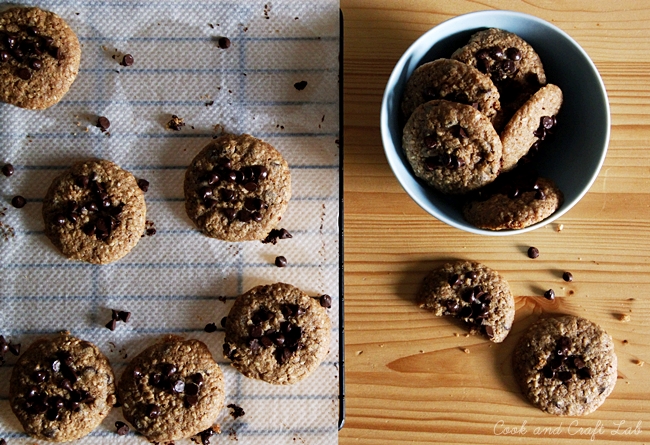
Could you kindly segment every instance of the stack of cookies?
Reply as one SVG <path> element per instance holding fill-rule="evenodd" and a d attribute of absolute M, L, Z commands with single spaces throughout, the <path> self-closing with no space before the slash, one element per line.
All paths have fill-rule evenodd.
<path fill-rule="evenodd" d="M 462 200 L 464 218 L 475 227 L 491 230 L 520 229 L 544 220 L 556 211 L 563 202 L 563 194 L 550 179 L 540 178 L 531 163 L 541 144 L 553 132 L 562 103 L 562 91 L 558 86 L 547 83 L 541 59 L 530 45 L 515 34 L 499 29 L 488 29 L 474 34 L 466 45 L 451 54 L 449 59 L 439 59 L 422 65 L 415 70 L 407 82 L 402 102 L 402 112 L 406 121 L 403 132 L 402 147 L 415 175 L 427 185 L 442 193 L 452 195 Z"/>

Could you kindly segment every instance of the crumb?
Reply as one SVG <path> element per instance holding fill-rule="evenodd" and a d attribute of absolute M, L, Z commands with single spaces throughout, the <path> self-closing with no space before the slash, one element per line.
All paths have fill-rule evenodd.
<path fill-rule="evenodd" d="M 155 222 L 148 220 L 145 223 L 145 233 L 141 236 L 152 236 L 156 234 Z"/>
<path fill-rule="evenodd" d="M 171 119 L 167 124 L 167 128 L 172 129 L 170 130 L 180 131 L 183 126 L 185 126 L 184 119 L 172 114 Z"/>
<path fill-rule="evenodd" d="M 227 298 L 224 296 L 218 296 L 217 299 L 223 303 L 226 303 Z"/>
<path fill-rule="evenodd" d="M 237 432 L 232 428 L 230 428 L 229 431 L 229 437 L 231 440 L 238 441 Z"/>
<path fill-rule="evenodd" d="M 239 406 L 234 404 L 228 404 L 227 407 L 231 409 L 230 413 L 234 420 L 245 415 L 245 411 Z"/>
<path fill-rule="evenodd" d="M 463 351 L 465 354 L 470 354 L 470 350 L 468 348 L 464 348 Z"/>
<path fill-rule="evenodd" d="M 206 108 L 207 107 L 214 105 L 214 101 L 212 100 L 205 103 Z"/>
<path fill-rule="evenodd" d="M 464 336 L 465 337 L 467 338 L 471 336 L 470 335 L 469 333 L 465 333 Z"/>
<path fill-rule="evenodd" d="M 362 354 L 364 352 L 361 350 L 357 351 L 356 350 L 356 355 L 358 356 Z"/>
<path fill-rule="evenodd" d="M 559 232 L 560 232 L 564 229 L 564 225 L 562 224 L 558 224 L 556 227 L 556 231 Z"/>
<path fill-rule="evenodd" d="M 383 348 L 385 345 L 383 344 L 379 344 L 379 347 Z"/>
<path fill-rule="evenodd" d="M 208 26 L 212 29 L 214 29 L 214 25 L 210 23 L 208 23 Z"/>
<path fill-rule="evenodd" d="M 0 211 L 0 241 L 8 242 L 12 238 L 15 236 L 15 232 L 14 228 L 4 223 L 2 220 L 6 215 L 7 208 L 3 207 Z"/>
<path fill-rule="evenodd" d="M 459 337 L 459 334 L 455 332 L 452 334 L 456 337 Z"/>
<path fill-rule="evenodd" d="M 423 354 L 425 351 L 423 350 L 419 350 L 419 353 Z"/>
<path fill-rule="evenodd" d="M 625 340 L 622 340 L 622 342 L 624 345 L 629 343 L 627 339 L 623 339 Z"/>
<path fill-rule="evenodd" d="M 296 90 L 300 91 L 304 90 L 307 86 L 308 82 L 303 80 L 294 84 L 294 86 L 296 89 Z"/>
<path fill-rule="evenodd" d="M 639 359 L 635 359 L 633 362 L 638 366 L 640 367 L 644 366 L 645 362 L 644 361 Z"/>
<path fill-rule="evenodd" d="M 619 320 L 623 322 L 628 322 L 632 319 L 631 318 L 629 314 L 620 314 L 619 316 Z"/>

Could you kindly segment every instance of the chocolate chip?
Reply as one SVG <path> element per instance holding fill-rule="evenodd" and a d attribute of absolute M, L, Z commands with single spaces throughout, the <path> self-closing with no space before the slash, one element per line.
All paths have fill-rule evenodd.
<path fill-rule="evenodd" d="M 475 300 L 475 293 L 473 288 L 466 288 L 462 293 L 461 297 L 463 301 L 467 302 L 468 303 L 473 303 Z"/>
<path fill-rule="evenodd" d="M 547 130 L 551 129 L 554 125 L 553 118 L 549 116 L 544 116 L 540 118 L 540 126 Z"/>
<path fill-rule="evenodd" d="M 17 76 L 23 80 L 27 81 L 31 79 L 32 75 L 31 71 L 27 68 L 19 68 L 17 72 Z M 16 52 L 14 52 L 15 57 L 16 56 Z M 19 55 L 22 56 L 22 54 Z"/>
<path fill-rule="evenodd" d="M 205 332 L 210 333 L 216 332 L 218 328 L 217 327 L 215 323 L 209 323 L 205 325 L 204 330 Z"/>
<path fill-rule="evenodd" d="M 146 193 L 148 190 L 150 184 L 149 181 L 148 181 L 144 179 L 138 179 L 137 182 L 138 187 L 144 192 Z"/>
<path fill-rule="evenodd" d="M 506 49 L 505 53 L 508 58 L 509 59 L 513 61 L 517 61 L 521 60 L 522 57 L 521 52 L 518 48 L 513 47 L 509 47 L 511 48 Z"/>
<path fill-rule="evenodd" d="M 497 60 L 501 60 L 506 58 L 506 57 L 503 51 L 500 47 L 495 46 L 489 49 L 489 54 L 493 59 Z"/>
<path fill-rule="evenodd" d="M 60 48 L 57 46 L 51 45 L 48 49 L 49 54 L 54 58 L 58 60 L 63 60 L 64 56 Z"/>
<path fill-rule="evenodd" d="M 577 373 L 578 377 L 583 380 L 591 379 L 592 378 L 592 374 L 590 369 L 588 367 L 584 367 L 580 369 L 579 369 Z"/>
<path fill-rule="evenodd" d="M 40 383 L 45 382 L 47 378 L 47 374 L 43 371 L 39 371 L 41 370 L 34 372 L 32 379 L 38 383 Z"/>
<path fill-rule="evenodd" d="M 177 372 L 177 367 L 174 365 L 170 363 L 163 363 L 161 369 L 162 367 L 162 374 L 167 377 L 169 377 L 173 375 L 173 374 Z"/>
<path fill-rule="evenodd" d="M 251 330 L 250 334 L 251 338 L 256 338 L 258 339 L 262 337 L 264 333 L 262 328 L 260 327 L 262 326 L 254 326 Z"/>
<path fill-rule="evenodd" d="M 200 388 L 198 384 L 191 382 L 186 384 L 185 385 L 185 394 L 189 396 L 195 396 L 199 394 Z"/>
<path fill-rule="evenodd" d="M 536 247 L 530 246 L 527 252 L 529 258 L 534 259 L 538 258 L 540 253 L 538 249 Z"/>
<path fill-rule="evenodd" d="M 75 401 L 73 401 L 69 403 L 68 407 L 71 411 L 75 412 L 79 412 L 81 409 L 80 403 Z"/>
<path fill-rule="evenodd" d="M 494 337 L 494 330 L 492 326 L 486 325 L 485 328 L 485 332 L 488 337 L 490 339 Z"/>
<path fill-rule="evenodd" d="M 544 140 L 546 137 L 546 130 L 542 127 L 540 127 L 534 131 L 533 134 L 533 135 L 541 140 Z"/>
<path fill-rule="evenodd" d="M 21 347 L 21 343 L 15 344 L 10 343 L 7 345 L 8 347 L 9 352 L 15 356 L 18 356 L 20 353 Z"/>
<path fill-rule="evenodd" d="M 464 306 L 457 315 L 461 318 L 470 318 L 472 315 L 472 308 L 469 306 Z"/>
<path fill-rule="evenodd" d="M 8 61 L 10 56 L 9 52 L 5 51 L 0 51 L 0 63 L 4 63 Z"/>
<path fill-rule="evenodd" d="M 425 147 L 429 149 L 433 149 L 440 145 L 436 137 L 431 135 L 429 135 L 424 138 L 424 143 Z"/>
<path fill-rule="evenodd" d="M 218 40 L 218 44 L 219 48 L 223 49 L 227 49 L 231 46 L 231 42 L 229 38 L 225 37 L 220 37 Z"/>
<path fill-rule="evenodd" d="M 256 178 L 259 180 L 263 180 L 267 178 L 268 176 L 268 170 L 265 166 L 259 165 L 252 167 Z"/>
<path fill-rule="evenodd" d="M 29 67 L 34 70 L 37 71 L 41 69 L 42 68 L 42 64 L 41 60 L 33 58 L 28 61 L 28 63 Z"/>
<path fill-rule="evenodd" d="M 184 381 L 182 380 L 178 380 L 173 383 L 172 390 L 176 393 L 180 393 L 184 392 L 186 386 Z"/>
<path fill-rule="evenodd" d="M 573 280 L 573 276 L 571 272 L 565 271 L 562 276 L 563 280 L 566 282 L 572 282 Z"/>
<path fill-rule="evenodd" d="M 280 347 L 278 348 L 277 348 L 275 353 L 275 357 L 277 361 L 280 365 L 286 364 L 289 360 L 291 356 L 291 352 L 288 348 Z"/>
<path fill-rule="evenodd" d="M 252 192 L 251 193 L 256 191 L 258 187 L 256 183 L 252 182 L 248 182 L 243 185 L 243 186 L 248 192 Z"/>
<path fill-rule="evenodd" d="M 7 177 L 9 177 L 13 175 L 14 173 L 14 168 L 12 164 L 8 163 L 4 165 L 3 164 L 2 171 L 3 175 Z"/>
<path fill-rule="evenodd" d="M 157 386 L 161 383 L 162 379 L 162 375 L 159 373 L 154 373 L 149 376 L 149 384 L 152 386 Z"/>
<path fill-rule="evenodd" d="M 274 344 L 274 340 L 273 340 L 269 337 L 265 335 L 259 341 L 263 347 L 267 347 L 267 348 L 273 345 Z M 279 345 L 284 343 L 284 336 L 281 334 L 276 334 L 275 339 L 275 343 Z"/>
<path fill-rule="evenodd" d="M 195 384 L 199 385 L 199 386 L 203 384 L 204 380 L 204 379 L 201 373 L 196 373 L 189 377 Z"/>
<path fill-rule="evenodd" d="M 221 320 L 220 323 L 222 327 L 225 327 L 226 326 L 227 318 L 225 315 Z"/>
<path fill-rule="evenodd" d="M 474 280 L 476 280 L 478 276 L 477 272 L 473 271 L 471 271 L 464 274 L 465 279 Z"/>
<path fill-rule="evenodd" d="M 111 319 L 105 326 L 105 327 L 112 331 L 113 331 L 116 329 L 117 321 L 116 319 Z"/>
<path fill-rule="evenodd" d="M 275 262 L 274 262 L 276 266 L 281 268 L 287 266 L 287 259 L 283 256 L 279 256 L 275 258 Z"/>
<path fill-rule="evenodd" d="M 46 417 L 49 421 L 56 421 L 60 419 L 60 410 L 56 408 L 51 408 L 47 410 Z"/>
<path fill-rule="evenodd" d="M 119 311 L 118 314 L 118 319 L 126 323 L 130 320 L 131 314 L 130 312 L 126 311 Z"/>
<path fill-rule="evenodd" d="M 447 300 L 445 304 L 446 304 L 447 310 L 452 314 L 456 314 L 460 311 L 460 307 L 459 303 L 455 300 Z"/>
<path fill-rule="evenodd" d="M 320 296 L 319 301 L 320 305 L 325 308 L 331 308 L 332 303 L 332 299 L 329 295 L 325 294 Z"/>
<path fill-rule="evenodd" d="M 63 379 L 59 384 L 59 387 L 67 391 L 72 391 L 72 386 L 71 381 L 67 379 Z"/>
<path fill-rule="evenodd" d="M 303 80 L 294 84 L 294 88 L 299 91 L 301 91 L 305 89 L 308 83 L 306 83 L 308 82 Z"/>
<path fill-rule="evenodd" d="M 12 206 L 16 208 L 22 208 L 26 205 L 26 201 L 27 202 L 25 198 L 19 195 L 18 195 L 14 197 L 11 202 Z"/>
<path fill-rule="evenodd" d="M 257 198 L 246 198 L 244 202 L 244 207 L 249 210 L 252 211 L 257 211 L 261 210 L 264 206 L 264 202 L 261 199 Z"/>
<path fill-rule="evenodd" d="M 110 126 L 110 123 L 109 119 L 103 116 L 99 116 L 98 119 L 96 126 L 100 128 L 101 131 L 104 132 L 108 130 Z"/>
<path fill-rule="evenodd" d="M 241 209 L 237 214 L 237 219 L 245 223 L 250 222 L 252 219 L 252 213 L 245 209 Z"/>
<path fill-rule="evenodd" d="M 424 159 L 423 165 L 426 171 L 432 171 L 436 168 L 441 166 L 445 164 L 443 164 L 438 156 L 431 156 L 433 157 L 428 157 Z"/>
<path fill-rule="evenodd" d="M 226 208 L 222 210 L 224 214 L 229 221 L 234 221 L 237 215 L 237 211 L 234 209 L 230 208 Z"/>
<path fill-rule="evenodd" d="M 134 61 L 134 59 L 132 55 L 130 54 L 125 54 L 122 59 L 121 64 L 121 65 L 126 67 L 131 66 L 133 65 Z"/>
<path fill-rule="evenodd" d="M 549 289 L 544 293 L 544 297 L 548 300 L 553 301 L 555 298 L 555 293 L 553 289 Z"/>
<path fill-rule="evenodd" d="M 546 366 L 542 368 L 542 374 L 547 378 L 552 378 L 555 376 L 555 372 L 552 368 L 551 366 L 547 365 Z"/>
<path fill-rule="evenodd" d="M 158 418 L 160 415 L 160 408 L 158 405 L 154 404 L 150 404 L 146 406 L 145 412 L 146 414 L 149 418 L 154 419 Z"/>
<path fill-rule="evenodd" d="M 120 421 L 116 421 L 115 424 L 116 429 L 117 429 L 116 433 L 121 436 L 124 436 L 128 434 L 130 430 L 129 426 L 125 423 Z"/>
<path fill-rule="evenodd" d="M 571 380 L 572 376 L 572 373 L 568 371 L 560 371 L 558 372 L 557 373 L 557 378 L 562 381 L 565 382 Z"/>
<path fill-rule="evenodd" d="M 233 404 L 230 404 L 226 406 L 231 409 L 231 414 L 234 419 L 236 419 L 245 415 L 245 413 L 243 409 L 237 405 Z"/>
<path fill-rule="evenodd" d="M 536 190 L 534 198 L 537 200 L 543 200 L 547 197 L 546 196 L 542 189 L 537 189 L 539 190 Z"/>

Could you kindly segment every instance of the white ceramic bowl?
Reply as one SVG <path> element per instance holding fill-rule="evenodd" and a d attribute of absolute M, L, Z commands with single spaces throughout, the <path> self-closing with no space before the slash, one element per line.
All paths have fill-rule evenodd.
<path fill-rule="evenodd" d="M 382 102 L 380 122 L 383 146 L 389 163 L 399 182 L 412 199 L 431 215 L 454 227 L 477 234 L 501 236 L 527 232 L 550 223 L 565 214 L 585 195 L 595 180 L 604 161 L 610 137 L 610 111 L 605 87 L 595 66 L 584 50 L 566 33 L 552 24 L 533 16 L 511 11 L 480 11 L 456 17 L 442 23 L 427 32 L 411 45 L 397 63 L 388 81 Z M 473 33 L 485 28 L 500 28 L 517 34 L 529 43 L 539 55 L 543 63 L 548 82 L 558 85 L 563 90 L 564 100 L 553 140 L 545 143 L 534 161 L 541 176 L 552 179 L 564 193 L 564 203 L 552 216 L 541 222 L 523 229 L 495 231 L 479 229 L 463 220 L 460 199 L 440 193 L 428 187 L 415 177 L 401 147 L 403 121 L 400 116 L 400 105 L 405 85 L 412 72 L 421 64 L 440 58 L 449 58 L 455 50 L 465 45 Z"/>

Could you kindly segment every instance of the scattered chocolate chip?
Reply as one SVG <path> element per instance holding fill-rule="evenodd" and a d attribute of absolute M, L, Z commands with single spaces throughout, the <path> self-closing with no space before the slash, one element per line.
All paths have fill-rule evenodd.
<path fill-rule="evenodd" d="M 226 326 L 227 318 L 228 317 L 223 317 L 220 322 L 221 326 L 224 327 Z"/>
<path fill-rule="evenodd" d="M 306 83 L 308 82 L 303 80 L 294 84 L 295 89 L 299 91 L 301 91 L 305 89 L 308 83 Z"/>
<path fill-rule="evenodd" d="M 20 343 L 16 344 L 10 343 L 7 345 L 9 351 L 12 355 L 17 356 L 20 354 L 21 346 L 21 344 Z"/>
<path fill-rule="evenodd" d="M 225 37 L 220 37 L 218 40 L 218 44 L 219 48 L 223 49 L 227 49 L 231 46 L 231 42 L 229 38 Z"/>
<path fill-rule="evenodd" d="M 149 181 L 148 181 L 144 179 L 138 179 L 137 182 L 138 187 L 144 192 L 146 193 L 148 190 L 150 184 Z"/>
<path fill-rule="evenodd" d="M 154 419 L 158 418 L 160 415 L 160 408 L 158 405 L 154 404 L 150 404 L 146 406 L 145 412 L 146 414 L 149 418 Z"/>
<path fill-rule="evenodd" d="M 332 299 L 329 295 L 325 294 L 320 296 L 319 301 L 320 305 L 325 308 L 331 308 L 332 303 Z"/>
<path fill-rule="evenodd" d="M 11 202 L 12 206 L 16 208 L 22 208 L 25 206 L 27 202 L 25 198 L 19 195 L 13 198 Z"/>
<path fill-rule="evenodd" d="M 102 132 L 106 132 L 109 128 L 110 127 L 110 123 L 109 119 L 101 115 L 98 119 L 97 123 L 97 127 L 99 127 Z"/>
<path fill-rule="evenodd" d="M 126 311 L 119 311 L 118 314 L 118 319 L 126 323 L 130 320 L 131 314 L 130 312 Z"/>
<path fill-rule="evenodd" d="M 126 67 L 131 66 L 133 65 L 134 61 L 134 57 L 130 54 L 125 54 L 122 59 L 121 64 L 121 65 Z"/>
<path fill-rule="evenodd" d="M 485 328 L 485 332 L 488 338 L 490 338 L 490 339 L 494 337 L 494 330 L 492 326 L 486 325 Z"/>
<path fill-rule="evenodd" d="M 2 166 L 2 174 L 7 177 L 9 177 L 13 175 L 14 173 L 14 168 L 12 164 L 8 163 Z"/>
<path fill-rule="evenodd" d="M 275 265 L 278 267 L 282 268 L 287 266 L 287 259 L 283 256 L 279 256 L 275 258 Z"/>
<path fill-rule="evenodd" d="M 551 129 L 554 125 L 554 121 L 553 117 L 548 116 L 544 116 L 540 118 L 540 126 L 547 130 Z"/>
<path fill-rule="evenodd" d="M 167 124 L 167 127 L 172 130 L 179 131 L 185 126 L 184 120 L 178 116 L 176 115 L 172 115 L 170 120 Z"/>
<path fill-rule="evenodd" d="M 217 327 L 215 323 L 209 323 L 205 325 L 204 330 L 204 331 L 208 333 L 212 333 L 217 331 Z"/>
<path fill-rule="evenodd" d="M 573 280 L 573 276 L 571 272 L 565 271 L 562 276 L 563 280 L 566 282 L 572 282 Z"/>
<path fill-rule="evenodd" d="M 125 423 L 120 421 L 116 421 L 115 424 L 116 429 L 117 429 L 116 433 L 121 436 L 124 436 L 128 434 L 130 430 L 129 426 Z"/>
<path fill-rule="evenodd" d="M 553 289 L 549 289 L 544 293 L 544 297 L 548 300 L 553 301 L 555 298 L 555 293 Z"/>
<path fill-rule="evenodd" d="M 538 249 L 536 247 L 530 246 L 527 252 L 529 258 L 534 259 L 538 258 L 540 253 Z"/>
<path fill-rule="evenodd" d="M 231 409 L 231 416 L 235 419 L 236 419 L 245 415 L 245 411 L 239 406 L 234 404 L 230 404 L 226 406 Z"/>
<path fill-rule="evenodd" d="M 116 319 L 111 319 L 105 326 L 105 327 L 112 331 L 113 331 L 116 329 L 117 321 Z"/>

